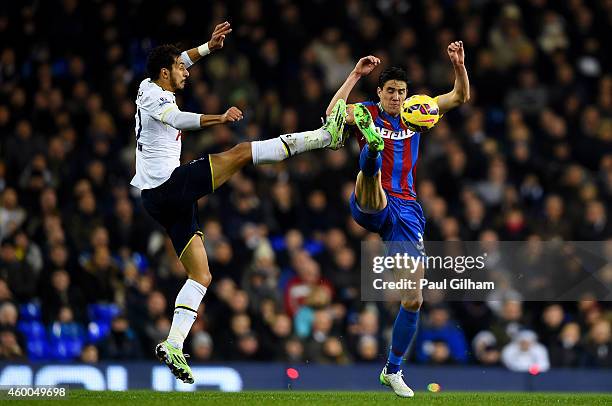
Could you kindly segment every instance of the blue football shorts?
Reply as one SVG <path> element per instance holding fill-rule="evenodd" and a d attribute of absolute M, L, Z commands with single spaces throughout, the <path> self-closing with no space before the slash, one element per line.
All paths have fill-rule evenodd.
<path fill-rule="evenodd" d="M 392 245 L 392 251 L 398 251 L 407 252 L 413 256 L 425 256 L 423 239 L 425 224 L 425 218 L 421 206 L 417 201 L 403 199 L 387 194 L 387 205 L 383 210 L 373 213 L 362 210 L 359 206 L 353 193 L 350 198 L 350 207 L 352 215 L 357 223 L 369 231 L 378 233 L 385 242 L 398 242 Z"/>

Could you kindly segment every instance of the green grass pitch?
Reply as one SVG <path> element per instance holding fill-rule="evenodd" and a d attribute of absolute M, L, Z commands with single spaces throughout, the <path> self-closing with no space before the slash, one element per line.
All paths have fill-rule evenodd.
<path fill-rule="evenodd" d="M 187 392 L 157 392 L 145 390 L 135 390 L 124 392 L 112 392 L 108 391 L 96 392 L 81 390 L 71 390 L 68 399 L 58 400 L 23 400 L 17 404 L 22 405 L 28 404 L 37 405 L 52 404 L 65 405 L 125 405 L 162 406 L 192 404 L 231 405 L 286 405 L 386 405 L 403 403 L 413 405 L 442 405 L 447 406 L 458 405 L 462 406 L 473 405 L 501 405 L 505 406 L 526 405 L 570 405 L 574 406 L 585 405 L 612 405 L 612 394 L 576 393 L 531 393 L 509 392 L 443 392 L 437 393 L 417 392 L 414 398 L 410 399 L 399 398 L 390 392 L 346 392 L 320 391 L 316 392 L 296 391 L 248 391 L 236 393 L 229 393 L 209 391 Z"/>

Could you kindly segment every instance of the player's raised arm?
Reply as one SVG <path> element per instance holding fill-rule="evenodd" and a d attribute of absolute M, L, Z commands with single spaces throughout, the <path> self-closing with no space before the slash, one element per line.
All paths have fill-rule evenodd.
<path fill-rule="evenodd" d="M 437 100 L 441 115 L 442 114 L 468 101 L 470 97 L 469 90 L 469 81 L 467 72 L 464 63 L 464 49 L 462 41 L 456 41 L 448 45 L 447 51 L 454 68 L 455 76 L 454 88 L 451 92 L 438 96 Z"/>
<path fill-rule="evenodd" d="M 226 21 L 217 25 L 216 25 L 209 41 L 195 48 L 184 51 L 181 56 L 184 61 L 187 68 L 188 68 L 199 60 L 204 56 L 219 49 L 223 48 L 225 38 L 232 30 L 229 22 Z"/>
<path fill-rule="evenodd" d="M 374 56 L 370 55 L 360 59 L 353 70 L 350 73 L 345 81 L 335 94 L 332 99 L 326 111 L 327 116 L 330 114 L 334 106 L 339 99 L 342 99 L 346 101 L 351 91 L 360 78 L 371 73 L 374 68 L 380 64 L 380 59 Z"/>
<path fill-rule="evenodd" d="M 145 80 L 140 85 L 137 103 L 139 114 L 142 110 L 147 113 L 154 119 L 170 126 L 178 130 L 195 130 L 207 126 L 240 120 L 243 116 L 242 112 L 236 107 L 232 107 L 222 114 L 218 115 L 207 115 L 181 111 L 177 105 L 174 93 L 178 90 L 184 89 L 189 74 L 186 63 L 179 49 L 172 45 L 161 45 L 151 51 L 147 61 L 147 70 L 150 78 Z M 227 32 L 223 25 L 214 32 Z M 213 39 L 217 37 L 217 34 L 213 34 Z M 222 38 L 218 39 L 222 42 Z"/>

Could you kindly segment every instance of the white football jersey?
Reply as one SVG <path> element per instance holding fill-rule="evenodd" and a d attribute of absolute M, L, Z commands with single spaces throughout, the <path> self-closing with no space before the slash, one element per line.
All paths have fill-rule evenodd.
<path fill-rule="evenodd" d="M 142 190 L 157 187 L 170 178 L 174 169 L 180 165 L 181 145 L 182 147 L 181 131 L 166 123 L 164 119 L 169 113 L 178 110 L 174 93 L 163 89 L 149 78 L 140 83 L 136 103 L 135 125 L 136 135 L 136 172 L 130 184 Z M 180 56 L 186 68 L 190 68 L 193 63 L 185 50 Z M 199 122 L 199 115 L 190 113 L 196 120 L 196 129 Z"/>
<path fill-rule="evenodd" d="M 178 109 L 174 93 L 165 90 L 148 78 L 141 82 L 136 101 L 136 173 L 131 182 L 132 185 L 142 190 L 157 187 L 169 179 L 174 169 L 180 165 L 181 145 L 181 135 L 180 131 L 163 122 L 164 116 L 174 109 Z"/>

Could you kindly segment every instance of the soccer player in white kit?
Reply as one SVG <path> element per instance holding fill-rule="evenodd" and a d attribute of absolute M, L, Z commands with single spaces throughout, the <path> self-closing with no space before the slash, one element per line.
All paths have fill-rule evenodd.
<path fill-rule="evenodd" d="M 143 205 L 148 213 L 165 228 L 171 239 L 178 257 L 187 271 L 188 279 L 176 298 L 174 314 L 168 338 L 156 346 L 155 351 L 157 357 L 168 366 L 176 378 L 188 383 L 195 382 L 182 350 L 183 343 L 197 316 L 197 310 L 212 279 L 199 225 L 197 205 L 198 199 L 212 192 L 223 184 L 238 170 L 251 162 L 256 165 L 279 162 L 291 156 L 310 150 L 322 148 L 338 149 L 344 144 L 343 131 L 347 107 L 342 99 L 338 102 L 322 127 L 316 130 L 283 135 L 269 140 L 241 143 L 226 152 L 208 155 L 184 165 L 180 165 L 182 131 L 196 130 L 207 126 L 240 120 L 244 117 L 239 109 L 232 107 L 221 115 L 209 115 L 184 112 L 177 106 L 174 93 L 183 89 L 189 75 L 188 68 L 204 56 L 223 47 L 225 37 L 231 32 L 230 24 L 226 22 L 216 25 L 210 40 L 201 46 L 182 52 L 173 45 L 163 45 L 151 50 L 147 63 L 147 70 L 150 77 L 141 82 L 136 101 L 136 173 L 130 184 L 140 189 Z"/>

